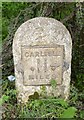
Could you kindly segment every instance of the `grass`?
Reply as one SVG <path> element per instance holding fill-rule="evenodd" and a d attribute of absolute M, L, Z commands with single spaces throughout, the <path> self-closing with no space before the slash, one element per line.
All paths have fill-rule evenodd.
<path fill-rule="evenodd" d="M 84 110 L 83 101 L 84 95 L 83 93 L 79 93 L 77 89 L 73 86 L 71 86 L 70 96 L 68 100 L 66 101 L 65 101 L 61 98 L 52 97 L 44 98 L 35 98 L 29 99 L 27 103 L 25 104 L 21 104 L 19 103 L 18 105 L 17 101 L 17 97 L 16 99 L 17 93 L 17 92 L 14 85 L 16 83 L 13 81 L 11 82 L 6 79 L 3 84 L 2 89 L 3 87 L 3 95 L 1 99 L 0 100 L 0 104 L 2 104 L 4 108 L 4 111 L 2 115 L 3 117 L 3 119 L 16 118 L 40 118 L 38 117 L 43 118 L 83 118 L 84 114 Z"/>

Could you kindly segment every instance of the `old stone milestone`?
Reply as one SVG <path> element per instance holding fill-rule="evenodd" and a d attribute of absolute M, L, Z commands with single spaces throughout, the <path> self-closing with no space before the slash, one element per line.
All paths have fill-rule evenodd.
<path fill-rule="evenodd" d="M 67 99 L 69 95 L 70 82 L 71 68 L 71 62 L 72 42 L 71 37 L 69 33 L 69 32 L 64 25 L 60 22 L 52 18 L 41 17 L 38 17 L 31 19 L 21 25 L 16 32 L 14 37 L 13 44 L 13 54 L 15 71 L 16 81 L 16 88 L 18 92 L 18 101 L 21 102 L 27 102 L 29 98 L 29 96 L 35 94 L 33 93 L 38 92 L 39 96 L 41 96 L 43 91 L 42 92 L 42 87 L 45 87 L 45 96 L 60 96 L 64 98 L 65 99 Z M 56 87 L 54 90 L 51 84 L 52 79 L 53 80 L 56 81 Z"/>

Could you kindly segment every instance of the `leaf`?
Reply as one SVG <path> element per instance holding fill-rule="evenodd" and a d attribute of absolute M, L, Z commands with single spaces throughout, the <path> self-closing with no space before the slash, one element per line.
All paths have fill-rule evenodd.
<path fill-rule="evenodd" d="M 10 96 L 4 95 L 3 94 L 2 98 L 4 102 L 7 101 L 8 101 L 9 97 Z"/>
<path fill-rule="evenodd" d="M 61 99 L 59 99 L 59 104 L 61 104 L 61 106 L 66 107 L 68 106 L 68 104 L 65 100 Z"/>
<path fill-rule="evenodd" d="M 80 112 L 80 118 L 84 118 L 84 110 Z"/>
<path fill-rule="evenodd" d="M 62 115 L 61 114 L 60 118 L 74 118 L 75 114 L 77 110 L 75 107 L 69 107 L 68 109 L 64 111 Z"/>
<path fill-rule="evenodd" d="M 55 82 L 57 81 L 52 79 L 50 82 L 51 86 L 54 88 L 56 88 L 57 83 Z"/>
<path fill-rule="evenodd" d="M 1 106 L 4 102 L 8 101 L 9 97 L 10 96 L 3 95 L 0 99 L 0 104 Z"/>

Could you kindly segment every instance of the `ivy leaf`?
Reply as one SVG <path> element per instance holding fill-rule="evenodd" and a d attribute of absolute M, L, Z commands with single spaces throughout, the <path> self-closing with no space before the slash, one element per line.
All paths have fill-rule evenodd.
<path fill-rule="evenodd" d="M 60 117 L 61 118 L 74 118 L 75 115 L 77 110 L 75 107 L 68 107 L 70 108 L 66 109 Z"/>
<path fill-rule="evenodd" d="M 9 100 L 9 96 L 3 95 L 0 99 L 0 105 L 4 104 L 3 103 L 8 101 Z"/>
<path fill-rule="evenodd" d="M 4 102 L 7 101 L 8 101 L 9 97 L 10 96 L 5 95 L 4 94 L 2 98 Z"/>

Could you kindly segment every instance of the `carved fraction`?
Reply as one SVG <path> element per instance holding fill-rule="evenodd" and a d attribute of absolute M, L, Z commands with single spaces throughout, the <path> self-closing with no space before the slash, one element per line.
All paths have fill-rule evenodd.
<path fill-rule="evenodd" d="M 51 65 L 50 65 L 52 72 L 53 70 L 52 77 L 50 78 L 55 79 L 56 79 L 56 73 L 55 72 L 56 68 L 60 66 L 60 65 L 53 64 Z"/>
<path fill-rule="evenodd" d="M 59 65 L 50 65 L 52 71 L 55 71 L 56 68 L 61 66 Z"/>
<path fill-rule="evenodd" d="M 50 65 L 52 71 L 55 71 L 56 67 L 55 65 Z"/>
<path fill-rule="evenodd" d="M 56 79 L 56 77 L 54 73 L 55 69 L 56 69 L 56 65 L 50 65 L 52 71 L 53 71 L 51 79 Z"/>
<path fill-rule="evenodd" d="M 29 69 L 33 72 L 35 69 L 36 68 L 32 67 Z"/>

